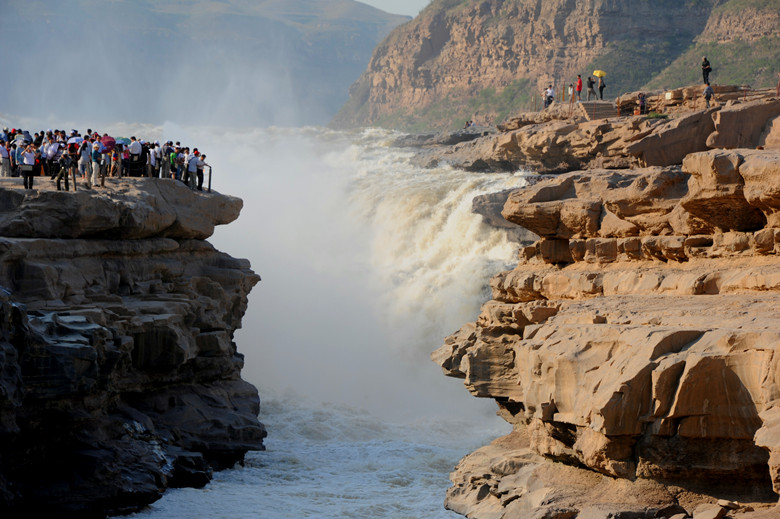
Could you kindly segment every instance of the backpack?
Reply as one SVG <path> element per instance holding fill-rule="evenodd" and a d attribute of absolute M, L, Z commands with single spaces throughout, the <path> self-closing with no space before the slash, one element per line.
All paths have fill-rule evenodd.
<path fill-rule="evenodd" d="M 79 153 L 80 149 L 80 143 L 76 142 L 70 142 L 72 143 L 68 143 L 67 147 L 68 151 L 71 155 L 75 155 Z"/>

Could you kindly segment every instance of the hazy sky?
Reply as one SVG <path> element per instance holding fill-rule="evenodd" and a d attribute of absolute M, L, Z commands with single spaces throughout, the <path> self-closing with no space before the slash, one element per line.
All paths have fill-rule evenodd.
<path fill-rule="evenodd" d="M 401 14 L 415 17 L 423 8 L 427 6 L 430 0 L 358 0 L 392 14 Z"/>

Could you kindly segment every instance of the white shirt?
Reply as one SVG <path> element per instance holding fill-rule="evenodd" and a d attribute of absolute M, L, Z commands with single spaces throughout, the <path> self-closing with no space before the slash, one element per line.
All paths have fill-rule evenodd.
<path fill-rule="evenodd" d="M 28 165 L 34 165 L 35 163 L 35 156 L 34 152 L 25 152 L 22 154 L 23 164 Z"/>
<path fill-rule="evenodd" d="M 60 144 L 58 142 L 54 142 L 49 144 L 46 148 L 46 155 L 48 159 L 54 159 L 59 149 Z"/>
<path fill-rule="evenodd" d="M 140 154 L 142 150 L 142 146 L 140 142 L 136 140 L 137 141 L 132 141 L 129 146 L 129 152 L 132 154 L 136 155 Z"/>
<path fill-rule="evenodd" d="M 156 166 L 157 156 L 157 151 L 156 149 L 152 149 L 149 153 L 149 162 L 152 167 Z"/>

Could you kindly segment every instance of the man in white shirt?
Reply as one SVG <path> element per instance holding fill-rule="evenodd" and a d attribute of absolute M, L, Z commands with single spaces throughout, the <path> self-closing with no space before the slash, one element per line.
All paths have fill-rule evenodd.
<path fill-rule="evenodd" d="M 0 140 L 0 177 L 11 177 L 10 160 L 10 156 L 6 144 L 5 140 Z"/>
<path fill-rule="evenodd" d="M 131 142 L 128 147 L 128 151 L 130 155 L 129 160 L 128 176 L 140 176 L 142 171 L 139 171 L 141 164 L 142 144 L 137 140 L 135 136 L 131 136 Z"/>
<path fill-rule="evenodd" d="M 147 174 L 149 178 L 156 176 L 155 174 L 158 161 L 158 145 L 152 145 L 148 151 Z"/>
<path fill-rule="evenodd" d="M 54 180 L 57 176 L 59 172 L 59 166 L 58 161 L 62 151 L 60 149 L 61 145 L 59 141 L 53 140 L 45 147 L 46 159 L 51 180 Z"/>
<path fill-rule="evenodd" d="M 83 140 L 80 144 L 79 150 L 78 169 L 80 176 L 84 179 L 87 189 L 91 189 L 91 143 L 87 140 Z"/>
<path fill-rule="evenodd" d="M 22 154 L 22 163 L 20 168 L 20 172 L 23 177 L 24 189 L 32 189 L 35 173 L 35 162 L 37 150 L 34 144 L 29 144 L 24 150 Z"/>

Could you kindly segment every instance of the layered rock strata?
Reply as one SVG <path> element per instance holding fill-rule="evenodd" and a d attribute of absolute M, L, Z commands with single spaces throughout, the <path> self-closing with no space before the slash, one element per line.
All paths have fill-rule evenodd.
<path fill-rule="evenodd" d="M 652 3 L 633 0 L 541 1 L 525 0 L 435 0 L 412 21 L 394 30 L 375 50 L 365 72 L 350 88 L 350 99 L 330 124 L 341 127 L 379 126 L 411 130 L 420 126 L 440 130 L 459 127 L 467 120 L 497 124 L 513 113 L 541 106 L 540 94 L 550 83 L 556 87 L 560 99 L 568 85 L 575 82 L 579 73 L 584 81 L 595 68 L 607 70 L 605 98 L 613 99 L 625 92 L 642 88 L 665 70 L 662 86 L 675 86 L 701 79 L 698 66 L 702 53 L 691 60 L 687 53 L 702 44 L 713 61 L 715 82 L 733 82 L 761 76 L 761 83 L 752 87 L 772 87 L 776 79 L 774 70 L 765 64 L 776 62 L 776 41 L 780 23 L 777 1 L 749 2 L 734 0 L 687 3 L 662 1 Z M 766 54 L 753 55 L 741 49 L 755 50 L 757 42 L 766 46 Z M 677 68 L 667 69 L 679 59 L 687 60 Z"/>
<path fill-rule="evenodd" d="M 2 336 L 0 350 L 0 507 L 17 516 L 39 511 L 62 517 L 101 517 L 135 510 L 159 498 L 167 487 L 206 485 L 214 472 L 242 461 L 246 451 L 263 449 L 264 427 L 258 420 L 259 401 L 256 389 L 240 377 L 243 359 L 232 338 L 246 309 L 248 293 L 259 280 L 247 262 L 215 250 L 206 240 L 217 226 L 237 219 L 242 206 L 241 199 L 214 193 L 193 192 L 176 181 L 149 179 L 117 179 L 102 191 L 56 192 L 45 186 L 33 191 L 20 190 L 19 179 L 5 179 L 0 185 L 0 308 Z"/>
<path fill-rule="evenodd" d="M 502 214 L 540 237 L 538 242 L 521 250 L 517 267 L 492 278 L 492 299 L 483 305 L 479 318 L 448 338 L 432 356 L 447 375 L 462 378 L 472 395 L 497 400 L 501 415 L 513 425 L 515 432 L 465 458 L 452 475 L 454 485 L 448 492 L 447 507 L 471 518 L 675 517 L 779 517 L 780 478 L 780 223 L 780 151 L 738 149 L 705 151 L 688 155 L 680 166 L 580 171 L 549 178 L 511 193 Z"/>

